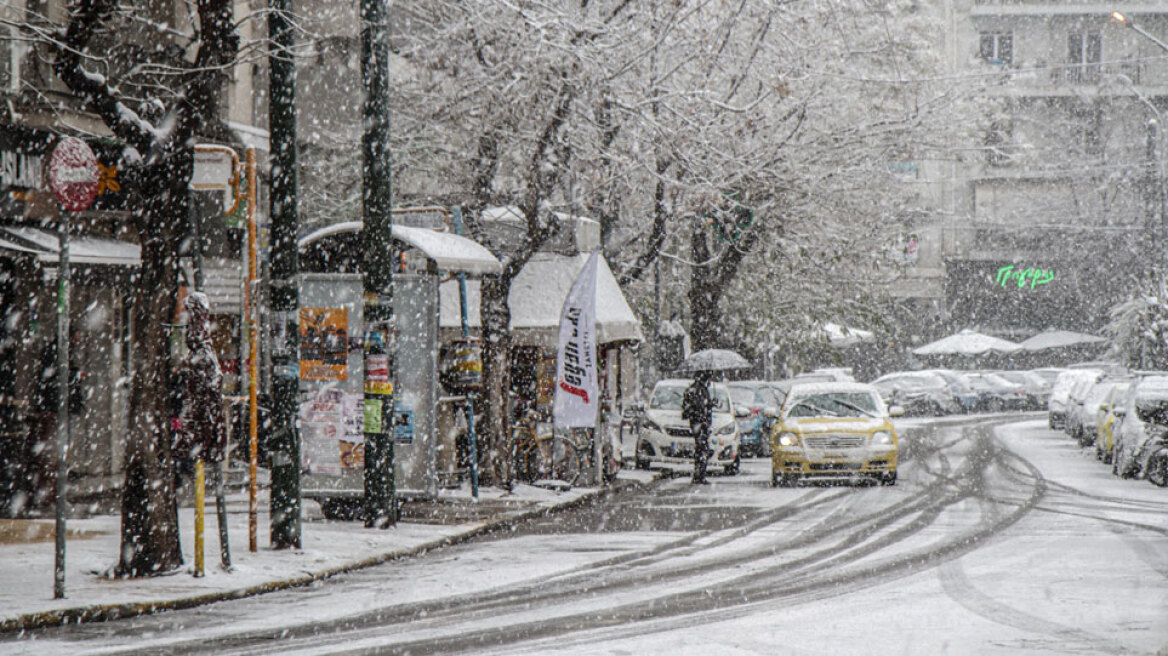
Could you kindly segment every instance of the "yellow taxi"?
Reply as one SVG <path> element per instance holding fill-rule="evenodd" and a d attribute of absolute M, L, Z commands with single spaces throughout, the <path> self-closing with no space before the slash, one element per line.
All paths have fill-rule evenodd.
<path fill-rule="evenodd" d="M 897 478 L 899 439 L 890 417 L 904 414 L 898 406 L 887 408 L 876 389 L 868 384 L 852 382 L 824 382 L 792 385 L 770 433 L 772 469 L 772 485 L 791 486 L 803 480 L 873 480 L 885 485 L 895 485 Z"/>

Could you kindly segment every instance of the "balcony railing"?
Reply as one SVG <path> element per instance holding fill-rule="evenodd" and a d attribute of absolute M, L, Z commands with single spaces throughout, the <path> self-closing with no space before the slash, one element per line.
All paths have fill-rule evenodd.
<path fill-rule="evenodd" d="M 1049 68 L 1050 81 L 1056 85 L 1074 85 L 1097 84 L 1110 78 L 1121 76 L 1126 77 L 1132 84 L 1139 85 L 1143 77 L 1144 67 L 1143 62 L 1114 62 L 1110 63 L 1078 64 L 1057 65 Z"/>

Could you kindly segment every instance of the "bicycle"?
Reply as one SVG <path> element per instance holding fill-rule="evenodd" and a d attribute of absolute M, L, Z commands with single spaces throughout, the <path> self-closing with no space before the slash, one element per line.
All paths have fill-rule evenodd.
<path fill-rule="evenodd" d="M 576 442 L 553 432 L 548 424 L 525 422 L 514 428 L 515 442 L 515 475 L 518 480 L 530 484 L 539 481 L 553 480 L 562 482 L 569 486 L 575 485 L 581 477 L 581 466 L 580 449 Z"/>
<path fill-rule="evenodd" d="M 548 423 L 525 423 L 515 428 L 515 470 L 517 479 L 530 484 L 539 481 L 556 480 L 573 487 L 583 478 L 588 478 L 593 468 L 592 442 L 585 433 L 572 432 L 567 435 L 555 432 Z M 606 439 L 602 445 L 601 455 L 604 466 L 603 474 L 605 482 L 613 482 L 622 464 L 618 452 L 610 439 Z"/>

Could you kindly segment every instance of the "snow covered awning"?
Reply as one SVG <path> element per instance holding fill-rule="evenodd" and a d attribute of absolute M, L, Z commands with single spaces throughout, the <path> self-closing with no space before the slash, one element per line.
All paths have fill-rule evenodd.
<path fill-rule="evenodd" d="M 511 311 L 511 331 L 517 344 L 532 346 L 555 346 L 558 335 L 560 312 L 571 285 L 587 260 L 589 254 L 564 255 L 551 253 L 536 253 L 513 281 L 509 296 Z M 599 344 L 643 340 L 640 322 L 628 304 L 603 255 L 599 260 L 597 285 L 596 316 Z M 440 286 L 440 327 L 457 329 L 461 324 L 458 282 L 448 281 Z M 480 301 L 478 281 L 468 281 L 467 288 L 469 325 L 476 328 L 481 326 L 479 313 Z"/>
<path fill-rule="evenodd" d="M 485 274 L 495 274 L 501 272 L 502 264 L 490 251 L 480 244 L 463 236 L 424 228 L 396 225 L 392 227 L 392 237 L 418 250 L 435 262 L 439 270 L 452 273 Z M 364 225 L 361 221 L 339 223 L 316 230 L 300 239 L 298 244 L 301 249 L 332 236 L 360 233 Z"/>
<path fill-rule="evenodd" d="M 85 234 L 71 234 L 69 242 L 69 259 L 72 264 L 137 267 L 141 265 L 140 248 L 137 244 Z M 58 233 L 45 229 L 23 226 L 0 228 L 0 249 L 10 250 L 32 254 L 40 261 L 46 263 L 57 263 L 60 258 Z"/>

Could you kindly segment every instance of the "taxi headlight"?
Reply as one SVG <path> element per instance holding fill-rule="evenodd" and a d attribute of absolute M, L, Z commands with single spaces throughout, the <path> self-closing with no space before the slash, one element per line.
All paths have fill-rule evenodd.
<path fill-rule="evenodd" d="M 794 433 L 788 432 L 781 432 L 778 437 L 778 442 L 779 446 L 790 447 L 798 445 L 798 438 Z"/>
<path fill-rule="evenodd" d="M 891 445 L 893 441 L 890 433 L 886 431 L 878 431 L 873 433 L 871 439 L 871 444 L 876 445 Z"/>
<path fill-rule="evenodd" d="M 735 432 L 735 425 L 732 421 L 721 428 L 717 432 L 718 435 L 733 435 Z"/>

